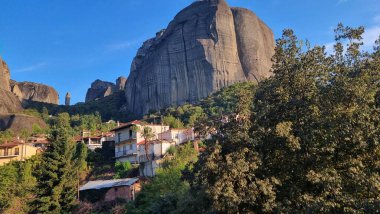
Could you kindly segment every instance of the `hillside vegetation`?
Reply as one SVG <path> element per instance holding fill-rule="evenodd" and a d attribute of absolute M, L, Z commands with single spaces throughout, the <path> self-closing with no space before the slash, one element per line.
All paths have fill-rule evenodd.
<path fill-rule="evenodd" d="M 337 28 L 334 54 L 327 54 L 324 47 L 317 46 L 313 47 L 297 39 L 292 30 L 284 30 L 282 38 L 277 40 L 276 52 L 273 58 L 273 76 L 257 85 L 246 83 L 237 84 L 223 89 L 197 104 L 168 108 L 146 116 L 145 120 L 165 123 L 173 127 L 194 127 L 199 134 L 212 136 L 200 144 L 204 150 L 198 155 L 192 148 L 192 144 L 187 144 L 173 152 L 174 157 L 166 162 L 155 177 L 145 184 L 135 202 L 119 203 L 116 207 L 100 211 L 106 213 L 304 213 L 380 213 L 380 37 L 371 53 L 360 51 L 363 28 L 350 28 L 340 24 Z M 70 136 L 82 127 L 101 129 L 103 125 L 90 126 L 102 119 L 98 113 L 87 116 L 63 113 L 50 119 L 52 146 L 40 157 L 20 164 L 13 163 L 0 167 L 0 211 L 20 207 L 20 212 L 75 213 L 89 213 L 97 211 L 79 205 L 75 200 L 75 183 L 87 172 L 89 164 L 85 161 L 86 151 L 81 144 L 73 146 Z M 23 189 L 26 182 L 30 183 L 30 189 Z M 7 133 L 3 133 L 3 138 L 9 137 Z"/>

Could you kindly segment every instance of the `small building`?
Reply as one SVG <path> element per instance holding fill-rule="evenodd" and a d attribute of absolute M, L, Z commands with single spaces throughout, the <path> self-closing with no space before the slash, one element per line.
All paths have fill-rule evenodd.
<path fill-rule="evenodd" d="M 44 151 L 45 151 L 50 143 L 50 141 L 47 136 L 48 135 L 40 134 L 40 135 L 29 137 L 26 142 L 35 147 L 39 148 Z"/>
<path fill-rule="evenodd" d="M 163 140 L 172 141 L 174 141 L 176 145 L 179 145 L 187 142 L 192 141 L 195 139 L 195 135 L 192 127 L 187 129 L 171 129 L 159 134 L 159 138 Z"/>
<path fill-rule="evenodd" d="M 35 147 L 30 144 L 28 144 L 20 142 L 12 142 L 10 143 L 0 144 L 0 166 L 10 162 L 13 161 L 19 161 L 24 160 L 33 156 L 41 152 L 41 149 Z"/>
<path fill-rule="evenodd" d="M 96 132 L 92 133 L 89 131 L 82 131 L 82 132 L 81 136 L 79 136 L 75 137 L 76 142 L 81 143 L 79 142 L 86 144 L 89 149 L 94 150 L 97 148 L 102 148 L 103 143 L 105 142 L 114 141 L 114 136 L 113 132 L 110 132 L 98 134 L 95 134 L 99 132 Z"/>
<path fill-rule="evenodd" d="M 165 131 L 169 130 L 169 126 L 161 125 L 149 124 L 145 124 L 140 121 L 137 120 L 124 124 L 111 130 L 115 132 L 115 157 L 116 161 L 124 162 L 128 161 L 134 164 L 140 164 L 139 157 L 145 154 L 145 151 L 142 155 L 140 148 L 141 145 L 144 144 L 144 139 L 139 132 L 136 132 L 132 127 L 136 126 L 141 129 L 145 127 L 151 127 L 154 137 L 150 140 L 159 140 L 159 133 L 165 132 Z"/>
<path fill-rule="evenodd" d="M 132 201 L 136 199 L 136 194 L 141 190 L 141 186 L 138 178 L 128 178 L 124 179 L 104 180 L 91 181 L 80 187 L 79 191 L 80 200 L 83 201 L 96 202 L 101 201 L 106 202 L 110 202 L 118 200 Z"/>
<path fill-rule="evenodd" d="M 175 141 L 155 140 L 149 143 L 149 147 L 147 152 L 145 149 L 145 141 L 139 143 L 139 155 L 138 160 L 140 165 L 139 166 L 139 175 L 145 177 L 154 177 L 156 174 L 156 170 L 161 167 L 161 165 L 164 161 L 163 157 L 167 154 L 168 150 L 171 146 L 175 146 Z M 146 153 L 148 153 L 149 158 L 148 159 Z"/>

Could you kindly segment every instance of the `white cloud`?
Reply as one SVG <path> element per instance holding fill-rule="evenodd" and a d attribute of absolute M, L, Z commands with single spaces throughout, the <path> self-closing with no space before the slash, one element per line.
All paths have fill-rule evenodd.
<path fill-rule="evenodd" d="M 324 45 L 326 49 L 325 52 L 326 50 L 327 54 L 333 54 L 334 52 L 334 47 L 335 43 L 333 42 L 329 42 L 331 43 L 328 43 Z"/>
<path fill-rule="evenodd" d="M 27 72 L 34 71 L 40 69 L 41 69 L 47 65 L 47 63 L 46 62 L 42 62 L 40 63 L 39 63 L 32 65 L 20 68 L 15 69 L 11 72 Z"/>
<path fill-rule="evenodd" d="M 369 28 L 366 28 L 364 34 L 362 35 L 363 39 L 362 41 L 363 43 L 363 47 L 362 45 L 361 50 L 368 51 L 372 51 L 376 40 L 379 38 L 380 34 L 380 26 L 373 26 Z M 323 45 L 326 47 L 326 52 L 329 54 L 333 54 L 334 50 L 334 46 L 335 42 L 330 42 Z M 347 45 L 347 43 L 343 44 L 346 45 Z"/>
<path fill-rule="evenodd" d="M 376 40 L 379 38 L 380 34 L 380 26 L 373 26 L 373 27 L 366 29 L 364 34 L 363 35 L 363 44 L 364 42 L 363 49 L 366 50 L 372 50 L 373 45 L 374 45 Z"/>

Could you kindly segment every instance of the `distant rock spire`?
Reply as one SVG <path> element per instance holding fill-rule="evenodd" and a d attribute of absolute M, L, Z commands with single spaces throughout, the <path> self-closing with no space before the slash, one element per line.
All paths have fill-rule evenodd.
<path fill-rule="evenodd" d="M 70 106 L 71 95 L 68 91 L 65 98 L 65 104 L 66 106 Z"/>

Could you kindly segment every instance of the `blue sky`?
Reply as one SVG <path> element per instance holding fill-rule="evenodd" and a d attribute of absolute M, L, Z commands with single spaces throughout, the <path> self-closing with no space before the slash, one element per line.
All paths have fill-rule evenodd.
<path fill-rule="evenodd" d="M 18 81 L 32 81 L 46 84 L 54 87 L 60 93 L 60 103 L 63 103 L 65 92 L 70 91 L 72 95 L 72 103 L 83 101 L 88 88 L 95 79 L 100 79 L 114 82 L 118 76 L 128 76 L 131 62 L 137 50 L 144 40 L 154 36 L 159 30 L 165 28 L 177 13 L 193 1 L 189 0 L 0 0 L 1 9 L 0 16 L 0 54 L 10 67 L 12 78 Z M 299 38 L 311 40 L 312 44 L 326 44 L 329 48 L 333 38 L 333 29 L 339 21 L 351 26 L 362 25 L 366 27 L 365 41 L 369 46 L 380 33 L 380 0 L 227 0 L 230 6 L 246 7 L 255 12 L 275 32 L 275 38 L 279 38 L 284 27 L 294 29 Z"/>

